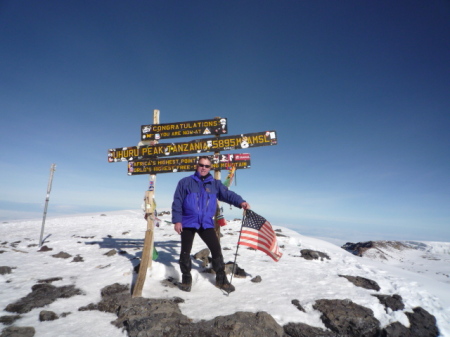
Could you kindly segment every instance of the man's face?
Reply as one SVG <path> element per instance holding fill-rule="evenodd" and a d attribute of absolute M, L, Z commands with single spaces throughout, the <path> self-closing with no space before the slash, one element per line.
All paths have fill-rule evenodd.
<path fill-rule="evenodd" d="M 211 163 L 209 160 L 202 158 L 198 163 L 197 168 L 197 172 L 198 172 L 200 176 L 206 176 L 210 171 L 211 167 Z"/>

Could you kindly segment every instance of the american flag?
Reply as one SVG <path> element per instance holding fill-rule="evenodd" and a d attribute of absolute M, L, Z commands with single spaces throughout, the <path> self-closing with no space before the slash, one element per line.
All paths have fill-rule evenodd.
<path fill-rule="evenodd" d="M 245 245 L 264 252 L 277 262 L 281 258 L 282 254 L 279 250 L 275 233 L 272 228 L 271 224 L 263 217 L 250 210 L 247 210 L 242 224 L 241 234 L 238 245 Z"/>

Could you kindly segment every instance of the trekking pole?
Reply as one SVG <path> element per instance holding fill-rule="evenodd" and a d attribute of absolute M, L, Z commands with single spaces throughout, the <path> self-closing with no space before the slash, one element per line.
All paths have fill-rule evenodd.
<path fill-rule="evenodd" d="M 230 281 L 230 285 L 232 282 L 233 276 L 235 272 L 236 266 L 236 262 L 238 253 L 240 237 L 241 237 L 243 223 L 246 215 L 246 210 L 244 210 L 243 215 L 243 217 L 241 223 L 241 227 L 239 236 L 238 241 L 237 248 L 235 253 L 235 257 L 232 270 Z M 228 292 L 228 294 L 227 297 L 229 294 Z"/>

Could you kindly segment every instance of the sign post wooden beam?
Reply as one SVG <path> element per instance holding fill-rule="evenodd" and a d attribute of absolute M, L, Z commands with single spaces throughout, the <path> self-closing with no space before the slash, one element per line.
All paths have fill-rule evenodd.
<path fill-rule="evenodd" d="M 144 245 L 137 280 L 134 286 L 132 297 L 142 297 L 142 290 L 145 282 L 147 271 L 152 265 L 152 260 L 154 245 L 154 222 L 156 209 L 154 199 L 156 175 L 150 175 L 149 187 L 145 194 L 145 217 L 147 221 L 147 229 L 145 234 Z M 153 124 L 159 124 L 159 110 L 154 110 L 153 120 Z"/>
<path fill-rule="evenodd" d="M 218 217 L 220 214 L 220 202 L 221 201 L 217 200 L 217 206 L 215 216 L 214 226 L 216 234 L 220 243 L 220 226 L 218 222 Z M 214 172 L 214 179 L 219 180 L 221 179 L 221 171 L 219 166 Z M 220 152 L 215 152 L 215 155 L 220 155 Z"/>

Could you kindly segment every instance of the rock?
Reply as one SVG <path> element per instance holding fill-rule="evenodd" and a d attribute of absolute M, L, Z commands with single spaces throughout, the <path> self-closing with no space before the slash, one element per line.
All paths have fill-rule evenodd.
<path fill-rule="evenodd" d="M 21 241 L 17 241 L 10 243 L 11 248 L 12 247 L 17 248 L 17 246 L 20 242 L 21 244 Z"/>
<path fill-rule="evenodd" d="M 57 258 L 61 258 L 66 259 L 71 257 L 73 256 L 65 252 L 61 251 L 60 253 L 52 255 L 52 257 Z"/>
<path fill-rule="evenodd" d="M 13 327 L 8 327 L 2 330 L 2 335 L 1 333 L 0 337 L 33 337 L 35 334 L 35 329 L 32 327 L 21 327 L 11 326 Z"/>
<path fill-rule="evenodd" d="M 377 297 L 381 303 L 386 307 L 384 308 L 390 308 L 392 311 L 403 310 L 405 306 L 404 305 L 402 298 L 400 295 L 395 294 L 391 296 L 389 295 L 382 295 L 374 294 L 371 296 Z"/>
<path fill-rule="evenodd" d="M 0 323 L 4 324 L 5 325 L 10 325 L 16 321 L 18 319 L 22 317 L 19 315 L 6 315 L 4 316 L 0 316 Z"/>
<path fill-rule="evenodd" d="M 405 326 L 398 322 L 395 322 L 391 324 L 384 328 L 381 334 L 382 337 L 412 337 L 408 328 L 405 327 Z"/>
<path fill-rule="evenodd" d="M 0 266 L 0 275 L 11 274 L 12 270 L 12 268 L 8 266 Z"/>
<path fill-rule="evenodd" d="M 198 252 L 194 255 L 194 259 L 196 259 L 202 261 L 202 267 L 206 267 L 209 265 L 210 261 L 209 257 L 210 251 L 208 248 L 205 248 Z"/>
<path fill-rule="evenodd" d="M 39 283 L 50 283 L 62 280 L 64 278 L 60 277 L 54 277 L 52 278 L 44 279 L 36 281 Z"/>
<path fill-rule="evenodd" d="M 76 258 L 75 256 L 71 262 L 84 262 L 83 256 L 82 258 L 80 255 L 77 255 Z"/>
<path fill-rule="evenodd" d="M 330 257 L 326 254 L 321 252 L 308 249 L 304 249 L 300 251 L 302 257 L 307 260 L 319 259 L 320 258 L 322 262 L 324 258 L 330 260 Z"/>
<path fill-rule="evenodd" d="M 345 278 L 356 286 L 361 287 L 366 289 L 379 291 L 380 289 L 379 285 L 374 281 L 369 279 L 358 276 L 340 275 L 337 276 Z"/>
<path fill-rule="evenodd" d="M 98 304 L 91 303 L 86 306 L 82 307 L 79 308 L 78 311 L 87 311 L 96 310 L 100 310 L 98 306 Z"/>
<path fill-rule="evenodd" d="M 208 321 L 201 321 L 194 323 L 186 316 L 181 313 L 178 304 L 184 302 L 182 298 L 164 299 L 131 298 L 129 286 L 116 283 L 101 289 L 101 302 L 79 308 L 80 311 L 91 310 L 97 310 L 117 314 L 117 319 L 111 323 L 127 332 L 129 337 L 152 336 L 220 336 L 226 337 L 259 336 L 325 337 L 368 337 L 383 336 L 388 337 L 438 336 L 435 318 L 427 312 L 421 308 L 415 308 L 413 313 L 407 313 L 411 323 L 411 330 L 398 323 L 393 323 L 380 332 L 380 323 L 373 315 L 373 311 L 347 300 L 317 300 L 313 308 L 321 312 L 321 318 L 328 330 L 310 326 L 302 323 L 289 323 L 283 327 L 279 326 L 272 316 L 264 312 L 253 313 L 241 312 L 226 316 L 220 316 Z M 402 300 L 399 296 L 378 295 L 389 304 L 391 299 Z M 291 303 L 299 310 L 304 311 L 299 301 L 294 299 Z"/>
<path fill-rule="evenodd" d="M 111 250 L 104 254 L 103 255 L 110 257 L 116 255 L 117 253 L 118 252 L 114 249 Z"/>
<path fill-rule="evenodd" d="M 411 247 L 404 243 L 399 241 L 369 241 L 365 242 L 361 242 L 355 243 L 348 242 L 340 247 L 355 255 L 361 257 L 365 255 L 368 250 L 371 254 L 385 260 L 389 258 L 389 254 L 385 252 L 393 249 L 398 250 L 411 249 Z"/>
<path fill-rule="evenodd" d="M 99 269 L 104 269 L 111 266 L 111 264 L 107 264 L 109 265 L 101 265 L 95 267 Z"/>
<path fill-rule="evenodd" d="M 370 309 L 356 304 L 349 300 L 332 300 L 322 299 L 317 301 L 313 306 L 314 309 L 320 311 L 322 314 L 321 319 L 327 328 L 341 336 L 354 337 L 375 337 L 380 335 L 380 323 L 373 315 L 373 311 Z"/>
<path fill-rule="evenodd" d="M 41 247 L 38 251 L 39 252 L 44 252 L 53 250 L 53 248 L 49 248 L 49 247 L 45 245 Z"/>
<path fill-rule="evenodd" d="M 184 330 L 184 326 L 190 324 L 190 320 L 186 316 L 182 315 L 178 307 L 179 299 L 172 300 L 149 299 L 140 297 L 135 299 L 130 296 L 129 286 L 116 283 L 106 287 L 101 290 L 102 300 L 97 304 L 90 304 L 86 307 L 79 308 L 80 311 L 91 310 L 98 310 L 117 314 L 118 318 L 112 323 L 117 327 L 126 329 L 129 336 L 141 336 L 144 330 L 146 335 L 153 336 L 175 336 L 180 334 Z"/>
<path fill-rule="evenodd" d="M 413 313 L 409 312 L 405 312 L 409 320 L 410 324 L 410 328 L 405 327 L 405 326 L 398 322 L 394 322 L 383 329 L 381 336 L 384 337 L 414 337 L 418 336 L 423 337 L 435 337 L 439 336 L 439 331 L 436 325 L 436 320 L 434 316 L 430 314 L 424 309 L 419 307 L 413 309 Z"/>
<path fill-rule="evenodd" d="M 288 336 L 295 337 L 340 337 L 336 333 L 319 328 L 310 326 L 306 324 L 302 323 L 288 323 L 283 327 L 285 332 Z"/>
<path fill-rule="evenodd" d="M 116 327 L 126 329 L 129 337 L 148 336 L 225 336 L 233 337 L 244 336 L 283 336 L 283 330 L 270 315 L 264 312 L 253 313 L 239 312 L 232 315 L 217 317 L 209 321 L 201 321 L 193 324 L 190 319 L 181 313 L 178 304 L 185 301 L 179 298 L 165 299 L 132 298 L 129 293 L 128 286 L 116 284 L 101 289 L 102 299 L 98 304 L 91 304 L 78 310 L 97 310 L 116 313 L 118 317 L 113 323 Z"/>
<path fill-rule="evenodd" d="M 265 312 L 249 313 L 251 312 L 237 312 L 231 315 L 217 317 L 209 321 L 201 321 L 195 324 L 190 324 L 189 329 L 191 334 L 186 334 L 185 336 L 225 336 L 229 337 L 252 336 L 269 336 L 273 337 L 280 336 L 284 336 L 284 329 L 276 322 L 272 316 Z"/>
<path fill-rule="evenodd" d="M 174 296 L 173 301 L 178 304 L 179 303 L 184 303 L 185 301 L 185 300 L 179 297 L 175 297 Z"/>
<path fill-rule="evenodd" d="M 104 297 L 112 296 L 113 295 L 123 293 L 130 293 L 130 289 L 128 285 L 123 285 L 118 283 L 114 283 L 114 284 L 107 286 L 101 289 L 101 296 Z"/>
<path fill-rule="evenodd" d="M 411 331 L 411 336 L 432 337 L 439 336 L 439 331 L 436 325 L 436 318 L 427 311 L 421 307 L 413 308 L 413 313 L 405 312 L 410 322 L 410 326 L 409 330 Z"/>
<path fill-rule="evenodd" d="M 277 233 L 275 233 L 277 237 L 288 237 L 288 236 L 283 234 Z"/>
<path fill-rule="evenodd" d="M 59 318 L 57 314 L 55 312 L 51 311 L 48 311 L 44 310 L 39 313 L 39 319 L 41 322 L 44 321 L 51 321 L 55 320 Z"/>
<path fill-rule="evenodd" d="M 126 299 L 122 298 L 121 304 L 116 312 L 118 317 L 113 323 L 117 327 L 126 329 L 129 337 L 148 336 L 178 336 L 186 331 L 186 326 L 190 325 L 191 321 L 184 315 L 182 315 L 177 303 L 170 300 L 162 300 L 142 298 L 132 298 L 128 295 Z"/>
<path fill-rule="evenodd" d="M 251 279 L 251 282 L 255 283 L 259 283 L 263 281 L 262 280 L 261 276 L 257 275 L 257 276 Z"/>
<path fill-rule="evenodd" d="M 302 306 L 301 305 L 299 301 L 300 300 L 295 299 L 291 301 L 292 304 L 297 307 L 297 309 L 303 312 L 306 312 Z"/>
<path fill-rule="evenodd" d="M 236 264 L 236 266 L 233 262 L 229 262 L 225 264 L 225 270 L 226 274 L 231 274 L 233 271 L 233 266 L 234 268 L 234 277 L 243 278 L 245 278 L 247 274 L 246 274 L 245 270 L 241 268 Z"/>
<path fill-rule="evenodd" d="M 28 294 L 28 295 L 13 303 L 8 305 L 5 309 L 6 311 L 20 313 L 25 313 L 30 311 L 35 308 L 43 307 L 55 301 L 59 298 L 68 298 L 73 296 L 82 294 L 81 290 L 74 287 L 74 285 L 63 286 L 61 287 L 56 287 L 50 284 L 37 284 L 32 287 L 32 292 Z"/>
<path fill-rule="evenodd" d="M 361 242 L 357 243 L 348 242 L 342 246 L 340 247 L 355 255 L 359 256 L 363 256 L 363 253 L 367 250 L 374 247 L 374 245 L 373 241 L 369 241 L 365 242 Z"/>

